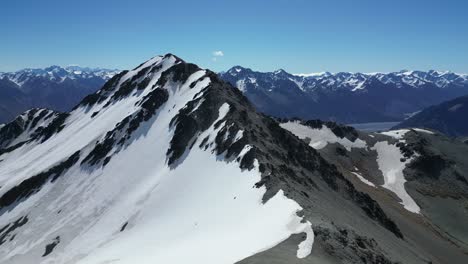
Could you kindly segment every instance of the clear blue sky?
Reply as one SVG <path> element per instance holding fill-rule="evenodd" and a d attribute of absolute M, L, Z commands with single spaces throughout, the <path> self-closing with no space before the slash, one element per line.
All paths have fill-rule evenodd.
<path fill-rule="evenodd" d="M 90 0 L 16 0 L 2 2 L 0 8 L 0 71 L 9 71 L 27 67 L 77 64 L 83 66 L 120 68 L 124 69 L 131 68 L 157 54 L 173 53 L 186 60 L 217 71 L 225 70 L 234 65 L 240 65 L 263 71 L 269 71 L 281 68 L 294 73 L 326 71 L 360 71 L 364 72 L 385 71 L 395 71 L 403 69 L 430 69 L 468 72 L 468 2 L 461 0 L 434 1 L 430 0 L 385 1 L 369 0 L 288 0 L 183 1 L 179 0 L 154 1 Z M 221 51 L 225 56 L 214 56 L 213 51 Z"/>

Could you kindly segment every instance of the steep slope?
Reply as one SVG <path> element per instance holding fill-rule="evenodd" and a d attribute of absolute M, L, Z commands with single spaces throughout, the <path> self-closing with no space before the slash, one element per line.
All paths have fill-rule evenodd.
<path fill-rule="evenodd" d="M 58 66 L 53 66 L 43 69 L 26 69 L 15 72 L 7 73 L 0 73 L 0 122 L 6 122 L 10 121 L 19 114 L 24 111 L 31 108 L 49 108 L 58 111 L 68 111 L 80 101 L 85 96 L 92 93 L 101 88 L 103 84 L 119 71 L 115 70 L 83 68 L 75 66 L 71 66 L 63 68 Z"/>
<path fill-rule="evenodd" d="M 453 137 L 457 137 L 468 136 L 468 125 L 467 121 L 468 113 L 468 96 L 463 96 L 453 100 L 429 107 L 425 109 L 408 119 L 397 125 L 395 129 L 401 128 L 414 127 L 428 128 L 436 130 Z"/>
<path fill-rule="evenodd" d="M 289 263 L 397 263 L 446 263 L 447 256 L 437 251 L 433 254 L 430 245 L 444 244 L 453 263 L 464 263 L 463 250 L 439 237 L 428 245 L 414 242 L 372 197 L 357 189 L 346 176 L 305 142 L 281 127 L 277 121 L 257 112 L 238 89 L 220 80 L 216 74 L 169 54 L 151 59 L 133 70 L 120 73 L 107 82 L 101 90 L 87 97 L 69 113 L 61 114 L 39 110 L 23 114 L 24 123 L 7 123 L 0 131 L 3 146 L 0 157 L 0 263 L 229 263 L 242 262 L 271 263 L 264 254 L 274 254 L 280 247 L 284 252 L 278 260 Z M 385 200 L 385 207 L 399 206 L 398 199 Z M 433 234 L 422 226 L 422 234 Z"/>
<path fill-rule="evenodd" d="M 50 136 L 52 132 L 46 132 L 50 125 L 55 123 L 53 122 L 60 122 L 68 115 L 63 113 L 59 113 L 46 109 L 31 109 L 16 118 L 16 119 L 9 123 L 0 127 L 0 151 L 9 151 L 33 140 L 42 140 L 40 137 L 44 136 L 46 140 Z"/>
<path fill-rule="evenodd" d="M 427 130 L 417 129 L 396 130 L 382 133 L 366 133 L 355 130 L 351 127 L 344 126 L 329 122 L 290 120 L 282 120 L 281 126 L 291 131 L 317 150 L 329 162 L 335 164 L 340 172 L 353 182 L 357 189 L 366 192 L 381 205 L 386 213 L 396 222 L 407 240 L 427 248 L 441 263 L 463 263 L 468 256 L 468 230 L 464 224 L 468 219 L 466 208 L 468 201 L 468 163 L 465 158 L 468 153 L 468 145 L 462 144 L 458 141 Z M 455 244 L 462 251 L 457 253 L 449 244 Z M 388 203 L 388 200 L 397 199 L 400 204 Z"/>
<path fill-rule="evenodd" d="M 260 111 L 278 117 L 285 118 L 299 117 L 305 119 L 318 119 L 337 121 L 344 123 L 360 123 L 394 121 L 401 121 L 409 114 L 420 110 L 430 105 L 460 96 L 468 94 L 468 76 L 446 72 L 442 73 L 434 71 L 425 72 L 417 71 L 404 71 L 392 73 L 377 73 L 371 74 L 342 72 L 334 74 L 328 72 L 308 75 L 294 75 L 281 70 L 263 73 L 237 66 L 224 73 L 220 73 L 220 77 L 238 87 Z"/>

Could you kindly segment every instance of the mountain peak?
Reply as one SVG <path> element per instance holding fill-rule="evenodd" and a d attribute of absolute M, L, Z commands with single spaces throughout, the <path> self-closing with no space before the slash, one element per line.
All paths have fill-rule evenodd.
<path fill-rule="evenodd" d="M 234 262 L 282 241 L 291 234 L 304 233 L 304 238 L 297 255 L 302 258 L 310 254 L 313 236 L 311 225 L 295 213 L 303 208 L 277 187 L 268 192 L 261 181 L 264 170 L 280 175 L 280 157 L 286 155 L 287 148 L 267 157 L 276 164 L 266 164 L 266 153 L 271 147 L 255 127 L 262 126 L 263 132 L 273 137 L 268 125 L 275 126 L 270 119 L 258 114 L 237 89 L 222 81 L 212 72 L 186 62 L 172 55 L 154 57 L 132 70 L 118 73 L 97 92 L 87 97 L 70 112 L 36 128 L 25 136 L 17 135 L 2 146 L 0 153 L 2 168 L 12 168 L 1 178 L 0 209 L 8 207 L 10 211 L 22 215 L 22 208 L 28 208 L 27 217 L 21 220 L 27 227 L 49 231 L 35 233 L 34 239 L 46 239 L 47 233 L 55 233 L 54 238 L 59 237 L 61 246 L 53 252 L 64 250 L 64 254 L 55 254 L 57 261 L 65 263 L 86 256 L 92 263 L 106 261 L 99 252 L 107 252 L 102 246 L 110 241 L 131 241 L 132 248 L 138 248 L 138 255 L 166 263 L 163 252 L 183 252 L 187 259 L 198 263 L 210 256 L 211 248 L 221 239 L 232 235 L 232 230 L 239 230 L 243 224 L 231 217 L 233 212 L 244 217 L 254 229 L 239 236 L 227 244 L 218 257 L 226 258 L 226 263 Z M 19 229 L 15 235 L 14 242 L 2 246 L 10 249 L 26 243 L 31 237 Z M 291 139 L 290 145 L 306 146 L 276 125 L 276 134 Z M 149 233 L 153 242 L 172 246 L 148 249 L 142 235 Z M 36 163 L 33 171 L 12 160 L 21 152 L 24 163 Z M 54 201 L 62 203 L 59 214 L 45 213 Z M 112 231 L 130 229 L 140 235 L 126 240 L 127 234 Z M 180 241 L 188 236 L 196 240 L 195 244 L 185 247 Z M 199 241 L 199 232 L 211 233 L 214 239 Z M 69 186 L 49 193 L 46 198 L 41 194 L 61 184 Z M 87 252 L 77 255 L 72 251 L 67 251 L 68 246 L 81 248 Z M 63 229 L 68 231 L 66 236 L 52 224 L 63 220 Z M 214 244 L 193 252 L 190 248 L 207 242 Z M 257 243 L 239 247 L 238 240 L 245 241 L 256 239 Z M 46 218 L 53 216 L 55 220 L 36 221 L 41 215 Z M 272 229 L 284 231 L 277 235 L 267 235 Z M 183 217 L 176 217 L 178 208 L 184 208 Z M 97 188 L 92 193 L 77 190 L 84 188 Z M 213 233 L 212 226 L 227 225 Z M 33 199 L 37 202 L 32 208 L 26 204 Z M 8 134 L 4 127 L 0 132 L 0 138 Z M 214 201 L 224 206 L 205 206 Z M 58 197 L 74 197 L 69 202 Z M 68 210 L 73 202 L 73 217 Z M 33 246 L 25 251 L 36 252 Z M 3 253 L 0 258 L 2 262 L 7 258 Z M 313 150 L 305 150 L 310 155 L 314 155 Z M 95 239 L 85 239 L 92 233 Z M 275 220 L 265 222 L 267 216 Z M 128 250 L 120 249 L 122 255 Z M 89 230 L 91 221 L 95 225 Z M 1 179 L 8 179 L 7 185 Z M 37 245 L 37 251 L 44 245 Z M 176 235 L 182 230 L 184 235 Z"/>
<path fill-rule="evenodd" d="M 52 65 L 43 69 L 46 71 L 50 71 L 59 70 L 65 69 L 60 66 L 56 65 Z"/>
<path fill-rule="evenodd" d="M 288 74 L 285 70 L 281 69 L 277 69 L 279 70 L 274 71 L 274 74 L 278 74 L 276 75 L 281 74 Z"/>
<path fill-rule="evenodd" d="M 235 66 L 231 68 L 227 71 L 227 72 L 231 74 L 237 74 L 247 70 L 251 70 L 250 69 L 242 67 L 243 66 Z"/>

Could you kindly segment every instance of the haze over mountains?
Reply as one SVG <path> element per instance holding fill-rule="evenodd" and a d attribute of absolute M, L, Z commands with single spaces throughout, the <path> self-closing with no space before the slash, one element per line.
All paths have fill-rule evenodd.
<path fill-rule="evenodd" d="M 297 117 L 305 119 L 319 119 L 337 121 L 343 123 L 360 123 L 394 121 L 401 121 L 413 113 L 421 110 L 426 107 L 463 95 L 468 94 L 468 75 L 447 72 L 424 71 L 403 71 L 391 73 L 374 73 L 370 74 L 342 72 L 333 74 L 328 72 L 305 75 L 294 75 L 281 70 L 273 72 L 257 72 L 237 65 L 226 72 L 220 74 L 220 77 L 238 87 L 261 112 L 278 117 Z"/>
<path fill-rule="evenodd" d="M 240 90 L 224 81 L 215 73 L 168 54 L 150 59 L 134 69 L 116 74 L 98 91 L 87 96 L 69 112 L 59 113 L 45 109 L 31 109 L 0 128 L 0 263 L 7 263 L 277 263 L 417 263 L 468 263 L 468 234 L 464 222 L 455 219 L 467 219 L 468 181 L 467 145 L 428 130 L 411 129 L 381 133 L 365 133 L 330 122 L 274 119 L 257 111 Z"/>
<path fill-rule="evenodd" d="M 47 108 L 58 111 L 68 111 L 75 105 L 85 96 L 98 90 L 107 80 L 120 71 L 105 69 L 93 69 L 85 67 L 73 66 L 64 67 L 54 66 L 42 69 L 26 69 L 15 72 L 5 73 L 0 73 L 0 123 L 10 121 L 22 112 L 32 108 Z"/>

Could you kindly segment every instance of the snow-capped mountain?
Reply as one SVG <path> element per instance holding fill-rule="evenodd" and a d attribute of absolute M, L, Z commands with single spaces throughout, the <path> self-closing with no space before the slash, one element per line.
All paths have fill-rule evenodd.
<path fill-rule="evenodd" d="M 391 134 L 361 134 L 351 128 L 333 127 L 333 123 L 320 123 L 319 133 L 301 134 L 295 126 L 304 125 L 300 129 L 310 130 L 321 121 L 303 123 L 280 122 L 256 111 L 238 89 L 223 81 L 214 73 L 187 62 L 171 54 L 150 59 L 131 71 L 124 71 L 114 76 L 98 91 L 86 97 L 70 112 L 62 113 L 41 109 L 27 111 L 0 129 L 0 263 L 308 263 L 466 263 L 468 256 L 463 254 L 466 244 L 463 228 L 440 217 L 434 200 L 459 214 L 465 213 L 457 203 L 446 198 L 445 194 L 464 204 L 467 192 L 465 186 L 459 184 L 466 176 L 441 176 L 439 180 L 447 186 L 447 193 L 431 193 L 431 179 L 406 178 L 405 167 L 413 169 L 416 176 L 422 169 L 418 162 L 429 156 L 420 143 L 413 143 L 411 135 L 416 139 L 437 140 L 438 136 L 427 132 L 398 131 Z M 454 169 L 467 171 L 463 164 L 455 159 L 439 170 Z M 373 188 L 349 171 L 363 171 L 362 178 L 373 183 Z M 335 159 L 325 152 L 338 149 L 342 159 Z M 416 193 L 405 185 L 405 179 L 415 185 L 421 193 Z M 463 144 L 456 149 L 463 154 L 468 148 Z M 370 169 L 370 176 L 363 172 Z"/>
<path fill-rule="evenodd" d="M 15 72 L 7 73 L 0 73 L 0 123 L 11 121 L 15 116 L 28 109 L 36 107 L 41 108 L 49 108 L 58 111 L 68 111 L 80 101 L 85 96 L 98 90 L 106 81 L 119 72 L 118 70 L 98 69 L 84 68 L 76 66 L 61 67 L 57 66 L 52 66 L 44 69 L 26 69 Z"/>
<path fill-rule="evenodd" d="M 0 72 L 0 79 L 6 78 L 21 87 L 24 84 L 34 78 L 41 78 L 58 83 L 64 82 L 67 79 L 73 80 L 80 79 L 92 79 L 97 78 L 106 81 L 113 77 L 116 74 L 121 70 L 113 69 L 93 68 L 76 66 L 70 66 L 62 67 L 54 65 L 43 69 L 39 68 L 33 69 L 29 68 L 13 72 L 4 73 Z"/>
<path fill-rule="evenodd" d="M 468 76 L 465 74 L 458 74 L 447 71 L 442 72 L 431 70 L 426 72 L 424 71 L 413 71 L 403 70 L 398 72 L 384 73 L 361 73 L 341 72 L 333 74 L 328 72 L 305 74 L 293 74 L 303 80 L 308 80 L 307 85 L 304 87 L 308 89 L 313 89 L 318 86 L 323 85 L 330 89 L 338 89 L 342 88 L 354 91 L 361 89 L 369 88 L 371 87 L 366 87 L 366 83 L 370 78 L 374 78 L 385 84 L 393 83 L 400 88 L 406 85 L 417 88 L 427 84 L 433 84 L 440 88 L 445 88 L 452 85 L 457 86 L 464 86 L 468 84 Z"/>
<path fill-rule="evenodd" d="M 345 123 L 356 123 L 394 121 L 402 121 L 406 115 L 420 110 L 430 105 L 462 95 L 468 94 L 468 76 L 449 72 L 424 71 L 404 71 L 389 73 L 357 73 L 341 72 L 332 74 L 327 72 L 308 74 L 290 74 L 282 70 L 264 73 L 252 71 L 251 69 L 236 66 L 225 72 L 220 74 L 220 77 L 238 87 L 262 112 L 279 117 L 299 117 L 307 119 L 317 118 L 331 120 L 335 120 Z"/>

